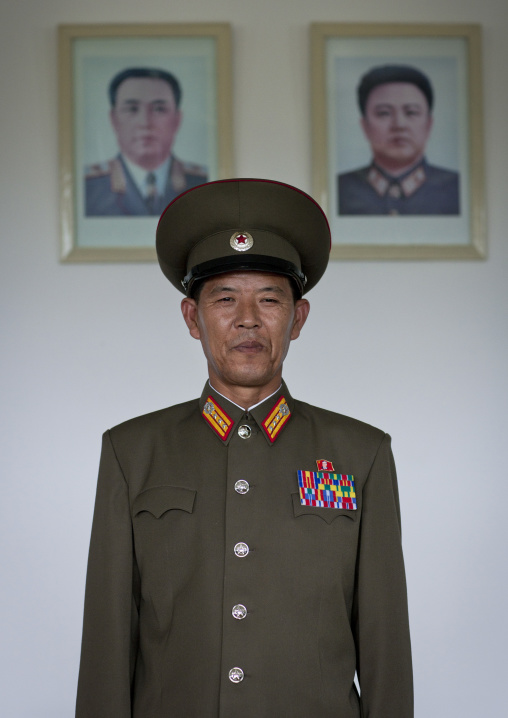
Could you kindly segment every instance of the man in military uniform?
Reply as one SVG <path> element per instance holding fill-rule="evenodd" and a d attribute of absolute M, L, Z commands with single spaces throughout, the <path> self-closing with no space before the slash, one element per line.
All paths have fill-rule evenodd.
<path fill-rule="evenodd" d="M 345 215 L 459 215 L 459 176 L 457 172 L 430 165 L 425 158 L 425 149 L 433 124 L 432 114 L 434 97 L 431 84 L 427 76 L 419 70 L 405 65 L 389 65 L 373 68 L 363 76 L 358 88 L 358 101 L 361 113 L 361 125 L 372 150 L 373 158 L 370 166 L 338 175 L 338 214 Z"/>
<path fill-rule="evenodd" d="M 309 195 L 280 182 L 247 179 L 213 182 L 191 190 L 172 201 L 161 218 L 157 232 L 157 253 L 163 273 L 183 293 L 182 314 L 192 337 L 201 341 L 210 375 L 200 398 L 125 422 L 104 434 L 88 567 L 81 662 L 76 714 L 78 718 L 413 718 L 411 661 L 397 483 L 389 436 L 374 427 L 294 399 L 282 379 L 282 367 L 290 342 L 298 337 L 309 313 L 309 303 L 302 295 L 318 283 L 328 263 L 331 236 L 324 213 Z M 354 685 L 357 671 L 361 696 Z"/>
<path fill-rule="evenodd" d="M 85 216 L 131 216 L 160 215 L 166 205 L 180 193 L 207 181 L 207 169 L 200 165 L 182 162 L 172 154 L 172 147 L 182 119 L 180 104 L 182 92 L 180 84 L 175 76 L 163 70 L 146 68 L 131 68 L 118 73 L 112 80 L 109 87 L 110 119 L 121 151 L 118 156 L 108 161 L 88 166 L 85 173 Z"/>

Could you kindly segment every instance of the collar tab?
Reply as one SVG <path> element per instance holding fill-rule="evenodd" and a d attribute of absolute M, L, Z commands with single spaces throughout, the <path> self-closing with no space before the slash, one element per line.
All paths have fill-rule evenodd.
<path fill-rule="evenodd" d="M 270 442 L 274 443 L 278 437 L 282 429 L 290 418 L 291 416 L 291 411 L 285 398 L 282 394 L 262 423 L 262 426 Z"/>
<path fill-rule="evenodd" d="M 218 403 L 216 399 L 210 395 L 207 398 L 202 411 L 202 415 L 207 422 L 222 441 L 226 441 L 231 431 L 234 424 L 233 420 Z"/>
<path fill-rule="evenodd" d="M 424 161 L 422 161 L 414 168 L 405 174 L 399 177 L 393 177 L 379 169 L 376 165 L 372 164 L 367 175 L 367 181 L 380 197 L 387 195 L 393 199 L 399 199 L 402 197 L 409 197 L 417 191 L 427 180 Z"/>

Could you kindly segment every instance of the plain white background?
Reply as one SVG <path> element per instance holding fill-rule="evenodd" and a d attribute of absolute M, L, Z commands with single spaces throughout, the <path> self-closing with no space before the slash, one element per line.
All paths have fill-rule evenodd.
<path fill-rule="evenodd" d="M 314 21 L 480 22 L 483 26 L 487 213 L 490 250 L 486 262 L 334 262 L 320 285 L 310 293 L 312 308 L 309 324 L 288 357 L 285 378 L 296 397 L 376 424 L 392 434 L 399 475 L 413 642 L 417 718 L 473 718 L 505 715 L 507 620 L 506 530 L 507 482 L 506 458 L 507 354 L 508 98 L 506 86 L 508 10 L 504 0 L 379 0 L 376 4 L 351 0 L 257 0 L 189 0 L 180 4 L 149 0 L 141 4 L 132 0 L 23 0 L 2 5 L 0 20 L 1 232 L 2 360 L 0 456 L 1 472 L 0 715 L 10 718 L 67 718 L 72 717 L 78 664 L 86 559 L 102 430 L 124 419 L 199 395 L 206 373 L 198 344 L 188 337 L 179 314 L 179 297 L 155 264 L 59 265 L 57 61 L 56 24 L 63 23 L 230 21 L 234 29 L 234 139 L 237 175 L 274 178 L 311 190 L 308 23 Z"/>

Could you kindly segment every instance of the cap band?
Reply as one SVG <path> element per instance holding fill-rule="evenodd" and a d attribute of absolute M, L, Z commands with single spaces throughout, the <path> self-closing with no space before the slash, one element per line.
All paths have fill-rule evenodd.
<path fill-rule="evenodd" d="M 225 259 L 230 256 L 237 256 L 239 252 L 246 255 L 253 254 L 279 258 L 290 262 L 299 268 L 301 267 L 300 256 L 296 250 L 289 241 L 279 234 L 265 229 L 259 229 L 250 225 L 246 226 L 227 228 L 204 237 L 190 250 L 187 260 L 187 272 L 193 267 L 213 259 Z M 243 231 L 250 240 L 245 248 L 236 246 L 231 241 L 233 235 L 237 236 L 242 235 Z"/>
<path fill-rule="evenodd" d="M 295 281 L 302 295 L 307 279 L 305 274 L 291 262 L 274 257 L 253 254 L 247 255 L 232 255 L 204 262 L 192 267 L 181 283 L 188 296 L 195 281 L 228 272 L 243 271 L 256 271 L 279 274 L 289 277 Z"/>

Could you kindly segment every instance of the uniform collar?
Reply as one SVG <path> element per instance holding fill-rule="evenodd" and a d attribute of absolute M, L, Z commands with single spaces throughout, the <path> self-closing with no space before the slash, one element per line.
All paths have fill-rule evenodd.
<path fill-rule="evenodd" d="M 218 393 L 207 381 L 198 404 L 203 419 L 223 444 L 228 444 L 238 424 L 245 421 L 255 421 L 270 446 L 277 441 L 294 412 L 294 402 L 284 382 L 282 382 L 280 390 L 249 410 L 245 410 Z"/>
<path fill-rule="evenodd" d="M 389 174 L 373 163 L 370 167 L 367 174 L 367 181 L 379 196 L 383 197 L 388 194 L 394 199 L 411 196 L 415 192 L 424 184 L 427 178 L 426 171 L 427 162 L 423 159 L 419 163 L 407 172 L 402 175 L 395 177 Z"/>
<path fill-rule="evenodd" d="M 124 164 L 127 168 L 135 184 L 143 197 L 147 197 L 147 189 L 146 179 L 149 171 L 144 169 L 130 161 L 126 156 L 122 154 L 121 157 Z M 158 195 L 163 195 L 165 190 L 168 174 L 170 159 L 169 157 L 160 165 L 151 171 L 155 178 L 156 186 Z"/>

